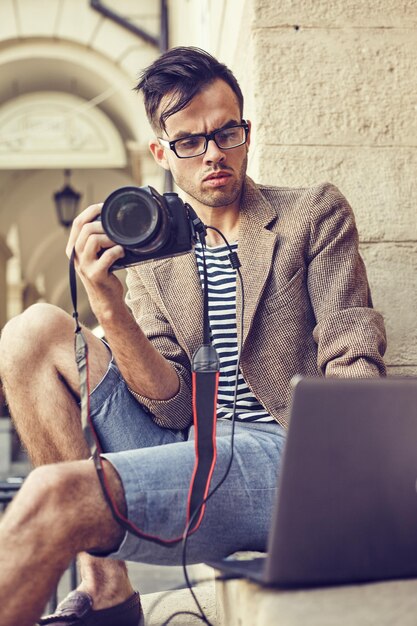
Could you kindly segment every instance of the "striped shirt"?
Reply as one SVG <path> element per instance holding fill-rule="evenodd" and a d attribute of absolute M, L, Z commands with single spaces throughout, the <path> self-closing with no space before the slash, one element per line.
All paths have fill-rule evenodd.
<path fill-rule="evenodd" d="M 212 343 L 218 354 L 220 362 L 220 371 L 217 408 L 217 418 L 222 419 L 231 419 L 234 399 L 235 381 L 238 353 L 238 348 L 236 318 L 236 271 L 231 267 L 228 248 L 224 244 L 213 247 L 206 247 L 205 252 L 208 279 L 209 319 Z M 241 421 L 274 421 L 254 396 L 245 381 L 239 368 L 237 393 L 236 414 L 235 419 Z M 194 246 L 201 283 L 204 289 L 203 255 L 201 243 L 199 242 Z M 236 252 L 239 244 L 235 241 L 230 247 Z"/>

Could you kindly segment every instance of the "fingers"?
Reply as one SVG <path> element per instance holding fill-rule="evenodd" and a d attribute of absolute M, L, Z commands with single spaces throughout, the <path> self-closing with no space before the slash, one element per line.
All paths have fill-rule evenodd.
<path fill-rule="evenodd" d="M 76 257 L 79 261 L 84 256 L 91 260 L 97 257 L 102 247 L 107 248 L 115 244 L 113 243 L 104 232 L 101 222 L 94 221 L 84 224 L 75 242 Z"/>
<path fill-rule="evenodd" d="M 79 215 L 74 220 L 66 248 L 66 253 L 69 258 L 74 248 L 75 250 L 75 265 L 78 273 L 87 280 L 101 283 L 108 278 L 110 266 L 117 260 L 123 257 L 125 253 L 123 247 L 114 243 L 104 232 L 101 221 L 96 219 L 100 214 L 103 204 L 93 204 L 86 209 Z"/>
<path fill-rule="evenodd" d="M 103 203 L 99 203 L 90 206 L 86 209 L 74 219 L 66 248 L 66 254 L 69 259 L 82 230 L 85 225 L 93 222 L 99 226 L 95 232 L 103 232 L 103 230 L 100 222 L 94 222 L 99 214 L 100 215 Z"/>
<path fill-rule="evenodd" d="M 82 273 L 86 279 L 94 283 L 98 286 L 104 284 L 109 279 L 109 269 L 115 261 L 125 256 L 125 252 L 122 246 L 113 244 L 110 248 L 102 250 L 98 258 L 96 258 L 95 262 L 85 267 Z"/>

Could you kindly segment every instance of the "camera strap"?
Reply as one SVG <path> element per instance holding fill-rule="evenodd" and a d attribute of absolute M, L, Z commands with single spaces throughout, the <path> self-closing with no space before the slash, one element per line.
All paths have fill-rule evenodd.
<path fill-rule="evenodd" d="M 196 461 L 190 486 L 187 517 L 188 523 L 196 517 L 197 526 L 201 523 L 205 510 L 205 502 L 216 460 L 217 393 L 219 380 L 220 362 L 216 351 L 211 342 L 209 318 L 208 285 L 208 278 L 205 254 L 205 235 L 200 233 L 200 240 L 202 244 L 204 281 L 203 294 L 203 345 L 198 348 L 192 357 L 192 393 L 193 419 L 195 430 L 195 445 Z"/>
<path fill-rule="evenodd" d="M 138 537 L 164 546 L 171 547 L 183 541 L 184 537 L 193 533 L 200 527 L 205 511 L 205 500 L 208 494 L 216 459 L 217 394 L 219 374 L 219 360 L 216 352 L 210 341 L 210 331 L 208 317 L 208 288 L 206 264 L 204 258 L 204 343 L 194 354 L 192 360 L 192 397 L 193 419 L 195 430 L 195 462 L 190 484 L 187 506 L 185 530 L 181 536 L 170 539 L 166 539 L 144 532 L 129 520 L 120 512 L 114 499 L 104 470 L 101 445 L 90 415 L 90 399 L 88 353 L 88 345 L 79 322 L 77 307 L 77 282 L 75 268 L 75 249 L 70 256 L 69 271 L 69 278 L 75 326 L 74 352 L 79 375 L 81 420 L 84 436 L 89 446 L 104 496 L 117 523 L 125 529 Z M 202 237 L 203 251 L 205 246 L 204 238 Z"/>

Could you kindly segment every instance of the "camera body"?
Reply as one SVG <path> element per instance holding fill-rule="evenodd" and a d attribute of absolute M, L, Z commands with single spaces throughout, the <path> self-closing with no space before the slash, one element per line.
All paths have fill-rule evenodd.
<path fill-rule="evenodd" d="M 135 265 L 144 261 L 175 256 L 191 251 L 197 239 L 195 226 L 201 223 L 194 211 L 188 204 L 183 203 L 178 194 L 171 192 L 161 195 L 151 186 L 138 187 L 128 186 L 116 190 L 109 195 L 103 205 L 100 218 L 105 232 L 112 241 L 123 246 L 126 255 L 114 263 L 110 269 L 113 271 Z"/>

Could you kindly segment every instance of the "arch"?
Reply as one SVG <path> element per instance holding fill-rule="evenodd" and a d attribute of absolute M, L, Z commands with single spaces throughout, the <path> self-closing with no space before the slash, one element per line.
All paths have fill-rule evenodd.
<path fill-rule="evenodd" d="M 0 108 L 0 169 L 27 169 L 32 167 L 35 160 L 37 168 L 110 167 L 126 167 L 126 154 L 120 135 L 108 117 L 96 107 L 92 107 L 79 97 L 66 93 L 46 91 L 22 95 L 9 101 Z"/>
<path fill-rule="evenodd" d="M 125 141 L 129 139 L 146 144 L 149 130 L 145 115 L 141 114 L 138 96 L 133 93 L 134 79 L 122 68 L 95 51 L 73 42 L 42 39 L 37 41 L 21 41 L 0 49 L 0 102 L 4 103 L 16 96 L 11 90 L 10 85 L 19 80 L 18 90 L 21 94 L 42 91 L 58 91 L 75 95 L 82 99 L 89 101 L 101 94 L 107 94 L 97 106 L 111 119 Z"/>

